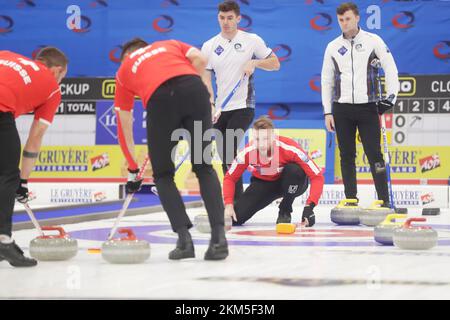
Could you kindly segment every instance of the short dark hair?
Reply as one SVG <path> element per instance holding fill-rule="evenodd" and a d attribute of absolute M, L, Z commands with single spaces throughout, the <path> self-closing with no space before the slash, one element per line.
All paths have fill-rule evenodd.
<path fill-rule="evenodd" d="M 346 2 L 344 3 L 343 3 L 338 7 L 336 11 L 337 15 L 342 15 L 346 12 L 350 10 L 352 10 L 355 15 L 358 16 L 359 16 L 359 10 L 356 4 L 352 2 Z"/>
<path fill-rule="evenodd" d="M 120 58 L 120 59 L 122 62 L 126 54 L 132 52 L 136 50 L 147 46 L 148 44 L 146 41 L 140 38 L 137 37 L 127 42 L 122 46 L 122 50 Z"/>
<path fill-rule="evenodd" d="M 238 3 L 234 1 L 224 1 L 218 5 L 218 11 L 220 12 L 224 12 L 235 11 L 233 12 L 237 15 L 235 16 L 240 16 L 240 7 Z"/>
<path fill-rule="evenodd" d="M 66 56 L 62 51 L 55 47 L 43 47 L 37 54 L 35 60 L 41 61 L 43 63 L 48 67 L 54 67 L 56 66 L 67 67 L 68 63 L 68 60 Z"/>

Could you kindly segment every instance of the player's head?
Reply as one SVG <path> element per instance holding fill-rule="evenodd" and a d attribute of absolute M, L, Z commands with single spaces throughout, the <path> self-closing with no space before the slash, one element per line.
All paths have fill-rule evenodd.
<path fill-rule="evenodd" d="M 358 7 L 354 3 L 350 2 L 346 2 L 341 4 L 336 10 L 338 22 L 341 29 L 344 34 L 350 31 L 357 30 L 360 19 Z"/>
<path fill-rule="evenodd" d="M 233 33 L 238 29 L 238 25 L 241 19 L 240 10 L 239 4 L 234 1 L 225 1 L 220 3 L 218 7 L 218 19 L 220 27 L 222 32 L 226 34 Z"/>
<path fill-rule="evenodd" d="M 254 122 L 253 127 L 253 141 L 254 145 L 258 150 L 259 152 L 263 153 L 267 153 L 271 148 L 273 144 L 274 138 L 275 137 L 274 126 L 272 120 L 266 116 L 261 116 Z"/>
<path fill-rule="evenodd" d="M 122 50 L 120 58 L 121 61 L 123 61 L 126 56 L 127 56 L 136 50 L 147 46 L 148 44 L 146 41 L 140 38 L 135 38 L 127 42 L 122 46 Z"/>
<path fill-rule="evenodd" d="M 68 60 L 64 53 L 60 50 L 54 47 L 45 47 L 40 50 L 36 56 L 35 60 L 39 61 L 49 68 L 49 69 L 55 77 L 58 83 L 60 83 L 67 73 Z"/>

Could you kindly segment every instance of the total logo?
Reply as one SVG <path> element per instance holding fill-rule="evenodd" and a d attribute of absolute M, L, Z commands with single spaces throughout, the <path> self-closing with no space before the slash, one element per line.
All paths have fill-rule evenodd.
<path fill-rule="evenodd" d="M 154 30 L 160 33 L 166 33 L 172 31 L 175 23 L 174 19 L 170 16 L 166 15 L 161 15 L 156 18 L 153 21 L 152 25 Z"/>
<path fill-rule="evenodd" d="M 110 61 L 114 62 L 115 63 L 120 63 L 120 54 L 122 50 L 122 45 L 118 45 L 113 48 L 113 49 L 109 51 L 109 57 Z"/>
<path fill-rule="evenodd" d="M 11 32 L 13 28 L 14 24 L 14 22 L 12 18 L 8 16 L 4 15 L 0 15 L 0 34 L 5 34 Z"/>
<path fill-rule="evenodd" d="M 241 20 L 240 25 L 238 28 L 239 30 L 246 31 L 250 31 L 253 23 L 252 19 L 250 16 L 242 14 L 241 16 Z"/>
<path fill-rule="evenodd" d="M 289 45 L 283 44 L 277 44 L 273 49 L 273 51 L 277 56 L 280 62 L 284 62 L 290 60 L 291 54 L 292 56 L 292 50 Z"/>
<path fill-rule="evenodd" d="M 86 16 L 82 15 L 80 17 L 80 27 L 77 27 L 75 20 L 69 22 L 69 29 L 74 32 L 77 33 L 84 33 L 89 32 L 91 27 L 92 23 L 91 19 Z"/>
<path fill-rule="evenodd" d="M 325 4 L 324 3 L 326 2 L 323 0 L 306 0 L 305 2 L 307 5 L 311 5 L 315 3 Z"/>
<path fill-rule="evenodd" d="M 433 53 L 436 58 L 443 60 L 448 60 L 450 57 L 450 41 L 442 41 L 435 45 L 435 46 L 433 49 Z"/>
<path fill-rule="evenodd" d="M 317 13 L 317 15 L 310 20 L 310 24 L 312 29 L 319 31 L 326 31 L 331 29 L 332 19 L 332 18 L 329 14 L 325 13 Z"/>
<path fill-rule="evenodd" d="M 179 0 L 164 0 L 163 2 L 162 0 L 161 6 L 165 8 L 171 6 L 180 6 Z"/>
<path fill-rule="evenodd" d="M 90 3 L 90 7 L 92 8 L 107 7 L 108 7 L 108 4 L 106 0 L 95 0 L 97 1 L 93 1 Z"/>
<path fill-rule="evenodd" d="M 35 60 L 37 55 L 41 49 L 47 46 L 48 45 L 39 45 L 37 48 L 32 51 L 31 55 L 33 59 L 34 60 Z"/>
<path fill-rule="evenodd" d="M 413 24 L 415 20 L 415 17 L 413 13 L 409 11 L 401 11 L 401 12 L 395 15 L 392 19 L 392 23 L 396 29 L 408 29 L 414 26 Z"/>
<path fill-rule="evenodd" d="M 309 86 L 311 90 L 317 92 L 321 92 L 321 76 L 317 74 L 311 78 L 309 82 Z"/>
<path fill-rule="evenodd" d="M 35 1 L 29 0 L 22 0 L 18 2 L 17 6 L 19 9 L 32 8 L 36 7 Z"/>
<path fill-rule="evenodd" d="M 291 108 L 286 104 L 276 104 L 269 108 L 268 115 L 270 119 L 275 120 L 284 120 L 288 118 L 291 112 Z"/>

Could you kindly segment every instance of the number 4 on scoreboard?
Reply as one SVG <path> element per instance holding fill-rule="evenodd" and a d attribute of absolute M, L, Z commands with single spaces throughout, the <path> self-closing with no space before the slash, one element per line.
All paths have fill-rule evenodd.
<path fill-rule="evenodd" d="M 443 99 L 441 100 L 440 101 L 440 113 L 450 113 L 450 101 L 449 99 L 445 100 Z"/>

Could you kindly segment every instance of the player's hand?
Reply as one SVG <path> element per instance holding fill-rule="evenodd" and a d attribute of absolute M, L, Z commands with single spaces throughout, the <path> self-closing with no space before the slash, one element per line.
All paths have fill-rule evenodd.
<path fill-rule="evenodd" d="M 249 78 L 254 73 L 256 66 L 256 60 L 249 60 L 244 66 L 244 67 L 243 71 L 245 75 Z"/>
<path fill-rule="evenodd" d="M 390 100 L 386 99 L 382 100 L 377 102 L 377 107 L 379 115 L 381 115 L 385 113 L 387 111 L 393 108 L 394 105 L 393 104 Z"/>
<path fill-rule="evenodd" d="M 312 227 L 315 223 L 315 214 L 313 210 L 315 206 L 315 204 L 313 203 L 309 203 L 311 204 L 305 206 L 304 209 L 302 216 L 302 225 L 303 223 L 305 227 Z"/>
<path fill-rule="evenodd" d="M 29 200 L 29 195 L 28 184 L 27 186 L 28 181 L 25 179 L 20 179 L 20 183 L 15 196 L 17 201 L 24 204 L 25 202 L 26 204 Z"/>
<path fill-rule="evenodd" d="M 233 204 L 229 204 L 225 206 L 225 217 L 232 217 L 232 218 L 236 223 L 237 221 L 237 219 L 236 214 L 234 210 L 234 206 Z"/>
<path fill-rule="evenodd" d="M 326 127 L 329 132 L 334 132 L 335 130 L 335 125 L 334 118 L 332 114 L 329 114 L 325 115 L 325 123 Z"/>
<path fill-rule="evenodd" d="M 139 169 L 134 170 L 128 169 L 129 174 L 128 175 L 128 180 L 126 186 L 126 192 L 129 193 L 134 193 L 140 190 L 143 182 L 143 179 L 141 178 L 138 179 L 138 177 Z"/>

